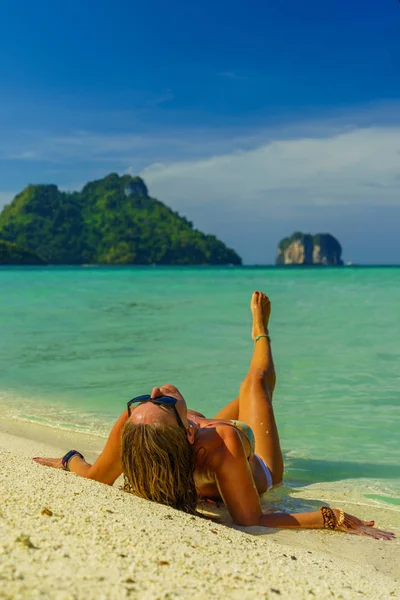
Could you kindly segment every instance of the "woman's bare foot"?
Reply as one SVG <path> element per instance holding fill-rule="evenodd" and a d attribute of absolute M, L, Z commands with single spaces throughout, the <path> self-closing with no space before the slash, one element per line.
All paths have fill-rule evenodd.
<path fill-rule="evenodd" d="M 271 306 L 269 298 L 264 294 L 257 291 L 253 293 L 250 305 L 253 317 L 252 335 L 252 339 L 255 340 L 257 336 L 264 334 L 268 334 L 268 326 L 271 310 Z"/>

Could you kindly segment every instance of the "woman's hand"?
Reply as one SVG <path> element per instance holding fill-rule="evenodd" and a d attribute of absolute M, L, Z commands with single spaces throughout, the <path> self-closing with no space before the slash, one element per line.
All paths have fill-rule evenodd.
<path fill-rule="evenodd" d="M 48 458 L 36 457 L 32 459 L 37 463 L 42 465 L 60 469 L 64 469 L 62 462 L 62 458 Z"/>
<path fill-rule="evenodd" d="M 380 540 L 388 540 L 396 538 L 393 533 L 384 531 L 373 527 L 375 521 L 363 521 L 354 516 L 344 512 L 344 521 L 342 525 L 336 527 L 336 530 L 342 531 L 351 534 L 355 535 L 372 537 L 372 538 Z M 340 512 L 338 509 L 333 509 L 337 520 L 339 520 Z"/>

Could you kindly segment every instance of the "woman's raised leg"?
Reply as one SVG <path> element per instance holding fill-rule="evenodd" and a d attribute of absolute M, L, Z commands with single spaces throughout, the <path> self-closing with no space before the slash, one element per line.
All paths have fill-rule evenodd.
<path fill-rule="evenodd" d="M 251 308 L 253 319 L 252 337 L 255 341 L 254 350 L 248 373 L 241 386 L 238 405 L 238 419 L 250 425 L 255 435 L 255 452 L 264 460 L 272 475 L 273 484 L 281 483 L 283 474 L 283 461 L 279 437 L 272 404 L 272 398 L 276 378 L 270 342 L 267 337 L 261 337 L 256 341 L 256 337 L 268 335 L 268 326 L 271 309 L 269 298 L 264 294 L 257 292 L 252 295 Z"/>

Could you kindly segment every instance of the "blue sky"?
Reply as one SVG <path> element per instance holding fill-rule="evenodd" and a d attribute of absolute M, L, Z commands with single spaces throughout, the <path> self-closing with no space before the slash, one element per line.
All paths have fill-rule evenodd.
<path fill-rule="evenodd" d="M 385 2 L 352 0 L 287 2 L 204 1 L 193 6 L 184 1 L 154 2 L 71 0 L 64 4 L 46 1 L 1 0 L 0 9 L 0 207 L 29 183 L 56 183 L 64 189 L 78 189 L 85 182 L 112 172 L 142 174 L 152 194 L 187 216 L 202 230 L 215 234 L 239 251 L 246 262 L 273 263 L 277 241 L 295 230 L 332 232 L 342 242 L 345 258 L 358 262 L 400 262 L 400 5 L 396 0 Z"/>

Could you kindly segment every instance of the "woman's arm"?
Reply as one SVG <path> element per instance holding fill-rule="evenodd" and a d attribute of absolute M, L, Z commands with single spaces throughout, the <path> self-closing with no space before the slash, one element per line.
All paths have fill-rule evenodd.
<path fill-rule="evenodd" d="M 315 512 L 301 513 L 296 514 L 278 513 L 263 513 L 261 519 L 261 525 L 266 527 L 277 528 L 297 528 L 320 529 L 324 527 L 324 523 L 322 514 L 319 510 Z"/>
<path fill-rule="evenodd" d="M 217 428 L 217 432 L 220 436 L 223 442 L 220 449 L 211 460 L 211 466 L 215 472 L 217 485 L 221 495 L 235 523 L 244 526 L 259 526 L 275 528 L 297 528 L 318 529 L 325 528 L 324 519 L 321 511 L 294 514 L 280 513 L 268 513 L 263 511 L 246 456 L 238 433 L 235 429 L 222 426 Z M 378 539 L 392 539 L 395 535 L 373 528 L 374 521 L 366 522 L 360 520 L 356 517 L 343 513 L 344 520 L 337 529 L 349 533 L 368 536 Z M 340 522 L 341 513 L 339 509 L 333 509 L 336 522 Z"/>
<path fill-rule="evenodd" d="M 279 513 L 263 514 L 261 520 L 261 524 L 266 527 L 285 528 L 297 528 L 318 529 L 326 527 L 321 510 L 314 512 L 291 514 Z M 355 535 L 371 537 L 380 540 L 388 540 L 396 538 L 393 533 L 384 531 L 373 527 L 375 521 L 363 521 L 354 516 L 344 512 L 339 509 L 332 509 L 335 516 L 336 525 L 332 529 Z M 340 519 L 342 513 L 343 517 L 343 523 Z"/>
<path fill-rule="evenodd" d="M 112 485 L 115 481 L 122 473 L 122 468 L 120 455 L 121 451 L 121 438 L 123 428 L 128 418 L 126 409 L 114 425 L 104 448 L 102 452 L 95 462 L 91 465 L 77 455 L 72 458 L 69 463 L 69 470 L 80 476 L 98 481 L 107 484 Z M 33 459 L 40 464 L 57 468 L 63 468 L 62 459 L 37 458 Z"/>

